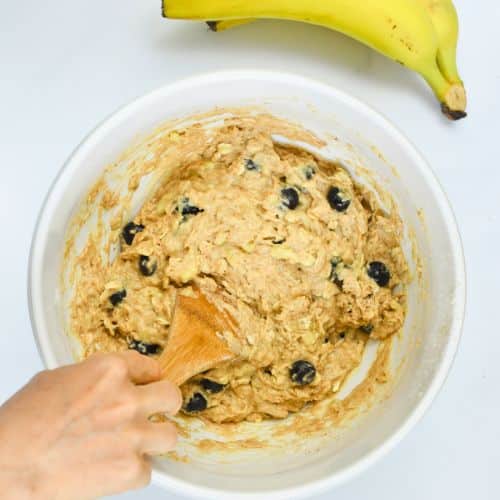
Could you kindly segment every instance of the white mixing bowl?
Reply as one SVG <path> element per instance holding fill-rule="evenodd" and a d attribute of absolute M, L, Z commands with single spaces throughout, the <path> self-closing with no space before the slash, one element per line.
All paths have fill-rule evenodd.
<path fill-rule="evenodd" d="M 40 215 L 32 245 L 29 279 L 29 298 L 32 323 L 39 349 L 47 367 L 52 368 L 73 362 L 71 343 L 63 326 L 64 307 L 59 288 L 62 253 L 68 224 L 86 193 L 102 172 L 137 137 L 146 134 L 165 121 L 221 107 L 257 105 L 272 113 L 303 125 L 336 146 L 335 154 L 346 163 L 361 162 L 373 171 L 377 179 L 395 198 L 411 240 L 416 244 L 421 266 L 421 279 L 415 278 L 409 288 L 409 309 L 404 331 L 395 342 L 393 362 L 399 369 L 389 396 L 384 398 L 354 425 L 314 444 L 287 451 L 284 445 L 279 453 L 264 450 L 253 450 L 218 461 L 215 455 L 205 460 L 201 455 L 186 463 L 163 459 L 155 461 L 154 479 L 172 491 L 187 495 L 223 499 L 250 498 L 291 498 L 315 495 L 352 477 L 380 458 L 400 440 L 428 409 L 449 371 L 460 337 L 465 301 L 465 275 L 462 248 L 456 224 L 446 197 L 426 162 L 404 136 L 382 116 L 359 101 L 331 87 L 296 75 L 258 71 L 235 71 L 202 75 L 168 85 L 133 102 L 110 116 L 86 138 L 69 159 L 51 188 Z M 269 422 L 267 426 L 279 426 L 281 422 Z"/>

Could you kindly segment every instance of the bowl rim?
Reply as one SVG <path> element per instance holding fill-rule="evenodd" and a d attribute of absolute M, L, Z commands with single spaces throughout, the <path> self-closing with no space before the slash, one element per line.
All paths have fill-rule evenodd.
<path fill-rule="evenodd" d="M 362 100 L 329 84 L 295 73 L 256 69 L 238 69 L 202 73 L 172 82 L 155 89 L 125 104 L 112 112 L 84 137 L 64 163 L 51 185 L 41 206 L 35 225 L 29 254 L 28 275 L 28 298 L 29 314 L 35 341 L 45 367 L 50 369 L 58 366 L 48 340 L 42 315 L 36 303 L 38 286 L 40 282 L 41 260 L 48 232 L 47 226 L 52 217 L 59 197 L 77 169 L 81 158 L 96 142 L 119 122 L 134 115 L 141 107 L 165 94 L 185 90 L 191 87 L 223 81 L 240 81 L 250 79 L 264 81 L 285 81 L 298 87 L 307 87 L 327 95 L 331 99 L 340 101 L 359 112 L 368 113 L 393 140 L 399 143 L 412 158 L 437 202 L 451 241 L 455 289 L 452 318 L 446 346 L 433 379 L 414 409 L 399 425 L 396 430 L 377 447 L 349 465 L 326 477 L 309 482 L 300 486 L 251 493 L 234 490 L 222 490 L 193 484 L 153 469 L 153 481 L 168 489 L 197 497 L 225 499 L 252 498 L 272 494 L 274 498 L 301 498 L 318 494 L 348 481 L 379 460 L 398 444 L 426 413 L 445 382 L 455 358 L 462 333 L 466 302 L 466 273 L 463 246 L 456 219 L 447 196 L 436 175 L 428 163 L 412 142 L 384 115 Z"/>

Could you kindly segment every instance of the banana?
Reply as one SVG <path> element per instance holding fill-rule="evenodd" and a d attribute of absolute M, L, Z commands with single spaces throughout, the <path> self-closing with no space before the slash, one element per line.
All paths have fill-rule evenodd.
<path fill-rule="evenodd" d="M 456 54 L 458 38 L 458 18 L 456 10 L 451 0 L 418 0 L 428 12 L 436 32 L 438 42 L 437 63 L 441 72 L 448 82 L 454 84 L 458 84 L 454 91 L 458 94 L 456 100 L 464 102 L 464 109 L 466 102 L 466 96 L 462 81 L 459 75 L 456 62 Z M 243 19 L 233 19 L 221 21 L 210 21 L 207 23 L 212 31 L 219 32 L 254 21 L 254 19 L 249 18 Z M 460 110 L 452 110 L 442 103 L 443 112 L 449 117 L 453 119 L 458 119 L 465 116 L 464 111 Z"/>
<path fill-rule="evenodd" d="M 438 65 L 444 77 L 451 83 L 463 83 L 459 75 L 456 63 L 456 54 L 458 38 L 458 16 L 452 0 L 419 0 L 425 7 L 432 21 L 437 34 L 439 47 L 437 57 Z"/>
<path fill-rule="evenodd" d="M 437 59 L 438 65 L 444 77 L 451 83 L 462 83 L 456 64 L 456 53 L 458 38 L 458 18 L 456 10 L 451 0 L 419 0 L 427 11 L 435 28 L 438 39 L 438 50 Z M 208 21 L 207 23 L 212 31 L 219 32 L 252 22 L 254 19 L 248 18 L 246 19 L 235 19 L 220 21 Z"/>
<path fill-rule="evenodd" d="M 458 26 L 458 16 L 452 0 L 419 0 L 428 12 L 436 32 L 438 40 L 437 64 L 441 72 L 448 82 L 459 85 L 455 87 L 462 95 L 457 97 L 464 102 L 464 108 L 465 110 L 466 99 L 465 89 L 458 72 L 456 61 L 456 55 L 459 29 Z M 452 110 L 442 103 L 442 109 L 444 113 L 452 119 L 459 119 L 466 116 L 464 110 Z"/>
<path fill-rule="evenodd" d="M 439 39 L 428 11 L 422 7 L 423 0 L 367 0 L 355 3 L 350 0 L 254 0 L 250 2 L 246 0 L 163 0 L 163 15 L 168 18 L 177 19 L 186 19 L 231 21 L 238 20 L 240 24 L 254 18 L 274 18 L 301 21 L 324 26 L 348 35 L 421 74 L 431 87 L 441 103 L 442 110 L 451 120 L 465 117 L 466 100 L 462 82 L 449 82 L 442 74 L 438 64 Z"/>

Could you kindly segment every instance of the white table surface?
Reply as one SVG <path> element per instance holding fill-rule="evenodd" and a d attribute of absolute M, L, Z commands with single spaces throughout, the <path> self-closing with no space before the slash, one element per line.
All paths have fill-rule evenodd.
<path fill-rule="evenodd" d="M 468 271 L 468 306 L 463 338 L 453 369 L 435 404 L 416 428 L 388 456 L 355 480 L 320 498 L 341 500 L 500 499 L 500 331 L 495 311 L 500 308 L 500 172 L 499 156 L 500 136 L 500 42 L 500 4 L 494 0 L 457 0 L 462 30 L 459 65 L 468 89 L 470 116 L 455 124 L 443 119 L 427 87 L 417 76 L 344 36 L 314 26 L 266 21 L 218 34 L 208 32 L 202 24 L 162 20 L 159 0 L 11 1 L 3 0 L 0 17 L 0 216 L 0 401 L 4 400 L 42 367 L 31 333 L 26 298 L 27 263 L 30 241 L 37 213 L 48 188 L 70 151 L 95 124 L 124 103 L 158 86 L 192 74 L 226 68 L 268 68 L 295 71 L 326 81 L 363 99 L 387 115 L 422 151 L 437 173 L 453 205 L 463 237 Z M 125 499 L 177 498 L 152 485 L 147 489 L 119 497 Z"/>

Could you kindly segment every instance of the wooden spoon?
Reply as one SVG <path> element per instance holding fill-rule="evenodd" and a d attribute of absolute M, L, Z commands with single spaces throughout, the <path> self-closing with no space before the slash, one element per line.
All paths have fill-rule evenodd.
<path fill-rule="evenodd" d="M 218 363 L 232 359 L 237 356 L 229 348 L 226 342 L 221 335 L 222 331 L 233 330 L 232 318 L 215 307 L 199 290 L 194 298 L 177 293 L 172 322 L 169 331 L 169 338 L 166 346 L 159 359 L 162 369 L 162 377 L 180 385 L 193 376 L 214 367 Z"/>

